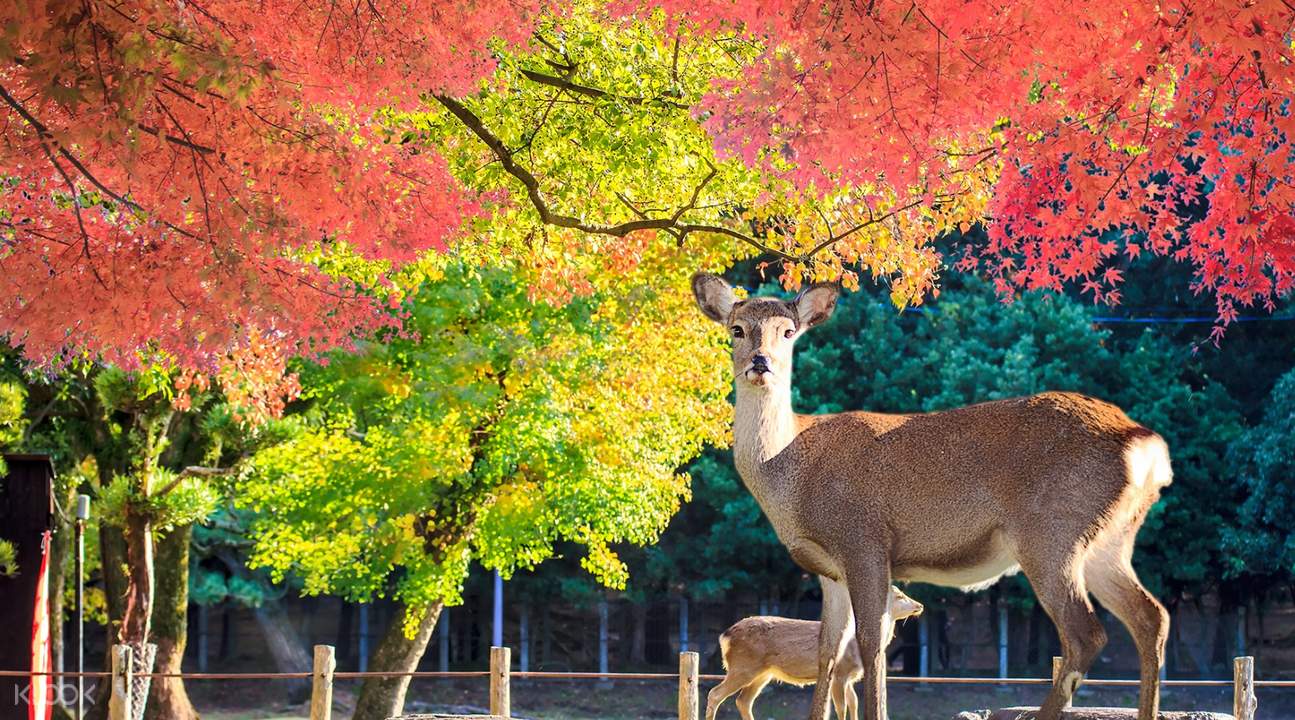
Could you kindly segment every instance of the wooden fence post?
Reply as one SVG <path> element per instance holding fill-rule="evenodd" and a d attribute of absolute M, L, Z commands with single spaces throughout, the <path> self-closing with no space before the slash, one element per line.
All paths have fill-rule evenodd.
<path fill-rule="evenodd" d="M 1233 714 L 1236 720 L 1254 720 L 1257 706 L 1257 700 L 1254 688 L 1254 658 L 1250 656 L 1234 658 L 1234 693 Z"/>
<path fill-rule="evenodd" d="M 333 701 L 333 676 L 336 665 L 334 647 L 327 645 L 315 645 L 313 651 L 312 689 L 310 709 L 310 720 L 330 720 Z"/>
<path fill-rule="evenodd" d="M 490 655 L 490 714 L 495 716 L 510 717 L 510 671 L 511 657 L 510 648 L 496 646 L 491 648 Z"/>
<path fill-rule="evenodd" d="M 699 708 L 699 656 L 697 652 L 680 652 L 679 670 L 678 720 L 698 720 Z"/>
<path fill-rule="evenodd" d="M 131 689 L 133 684 L 133 655 L 132 648 L 124 643 L 111 646 L 111 689 L 109 701 L 109 720 L 132 720 L 133 716 L 132 697 Z"/>

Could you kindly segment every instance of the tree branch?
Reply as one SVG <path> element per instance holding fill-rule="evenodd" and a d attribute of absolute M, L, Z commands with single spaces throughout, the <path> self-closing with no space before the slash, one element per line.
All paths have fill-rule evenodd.
<path fill-rule="evenodd" d="M 588 233 L 622 237 L 638 230 L 660 230 L 685 235 L 695 232 L 705 232 L 727 235 L 741 240 L 760 250 L 787 260 L 797 260 L 797 257 L 767 246 L 753 238 L 731 229 L 705 224 L 685 224 L 679 222 L 683 214 L 693 207 L 702 189 L 698 187 L 694 193 L 692 203 L 677 210 L 673 216 L 657 218 L 645 217 L 616 224 L 602 224 L 585 222 L 576 217 L 556 212 L 550 208 L 540 189 L 540 182 L 528 169 L 517 163 L 503 141 L 486 128 L 481 119 L 455 98 L 437 94 L 434 98 L 487 146 L 504 169 L 524 186 L 528 199 L 545 224 L 577 230 Z M 716 175 L 714 167 L 703 182 L 703 186 Z"/>
<path fill-rule="evenodd" d="M 212 477 L 227 476 L 233 472 L 233 468 L 219 468 L 200 466 L 188 466 L 171 481 L 153 494 L 154 498 L 162 497 L 177 488 L 187 477 Z"/>
<path fill-rule="evenodd" d="M 84 178 L 108 197 L 130 209 L 141 216 L 148 214 L 142 206 L 110 189 L 102 182 L 77 158 L 57 142 L 52 132 L 32 114 L 2 86 L 0 86 L 0 98 L 22 117 L 36 132 L 51 163 L 59 173 L 71 182 L 62 168 L 54 158 L 55 153 L 63 158 L 79 172 Z M 193 239 L 201 239 L 196 234 L 179 227 L 168 221 L 160 220 L 165 227 Z M 76 200 L 75 186 L 73 183 L 73 199 Z"/>
<path fill-rule="evenodd" d="M 613 99 L 636 105 L 651 104 L 657 104 L 685 111 L 689 110 L 691 106 L 662 98 L 646 98 L 633 96 L 617 95 L 601 89 L 583 85 L 573 82 L 565 78 L 546 74 L 534 70 L 522 69 L 522 74 L 533 82 L 560 89 L 576 94 L 598 99 Z"/>
<path fill-rule="evenodd" d="M 143 132 L 176 145 L 187 148 L 205 154 L 211 154 L 216 152 L 214 148 L 207 147 L 186 139 L 163 133 L 158 129 L 149 125 L 137 124 L 136 127 Z"/>
<path fill-rule="evenodd" d="M 490 131 L 479 117 L 454 97 L 434 93 L 434 98 L 482 142 L 486 145 L 505 171 L 521 183 L 531 204 L 544 224 L 596 234 L 620 237 L 639 230 L 656 230 L 668 233 L 682 246 L 688 235 L 695 233 L 717 234 L 736 239 L 756 249 L 785 261 L 806 263 L 819 253 L 863 228 L 884 221 L 921 204 L 919 199 L 877 217 L 869 211 L 869 218 L 838 234 L 829 231 L 829 236 L 806 253 L 795 255 L 767 245 L 752 236 L 727 227 L 705 223 L 683 222 L 683 215 L 695 208 L 705 187 L 717 174 L 717 169 L 708 163 L 710 171 L 694 189 L 688 203 L 678 208 L 668 217 L 651 217 L 635 206 L 621 193 L 616 196 L 639 218 L 616 224 L 590 223 L 551 209 L 541 191 L 539 180 L 525 167 L 516 162 L 504 142 Z"/>

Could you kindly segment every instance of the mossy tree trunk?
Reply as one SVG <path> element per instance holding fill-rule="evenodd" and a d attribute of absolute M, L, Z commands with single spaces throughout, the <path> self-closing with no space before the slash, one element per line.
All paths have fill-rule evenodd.
<path fill-rule="evenodd" d="M 154 673 L 180 673 L 186 646 L 189 568 L 189 552 L 192 535 L 192 525 L 184 525 L 173 529 L 159 538 L 156 544 L 154 601 L 152 609 L 150 641 L 157 645 Z M 146 720 L 196 720 L 199 716 L 187 695 L 182 678 L 154 678 L 150 686 L 145 713 Z"/>
<path fill-rule="evenodd" d="M 443 606 L 440 602 L 425 609 L 412 638 L 406 636 L 403 627 L 409 613 L 419 611 L 402 605 L 390 624 L 384 636 L 372 653 L 367 668 L 372 672 L 410 672 L 416 669 L 425 651 Z M 382 720 L 402 713 L 410 680 L 408 676 L 387 678 L 366 678 L 362 685 L 352 720 Z"/>
<path fill-rule="evenodd" d="M 107 617 L 105 645 L 109 647 L 118 642 L 120 624 L 124 613 L 127 582 L 125 540 L 121 529 L 100 522 L 99 533 L 99 542 L 103 583 Z M 94 704 L 86 711 L 87 720 L 106 720 L 110 683 L 104 679 L 94 680 Z M 110 654 L 104 653 L 104 670 L 109 670 Z"/>

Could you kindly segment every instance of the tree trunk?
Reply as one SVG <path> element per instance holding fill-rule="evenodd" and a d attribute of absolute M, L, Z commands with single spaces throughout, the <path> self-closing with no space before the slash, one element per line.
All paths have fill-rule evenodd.
<path fill-rule="evenodd" d="M 1199 637 L 1199 642 L 1188 643 L 1186 648 L 1196 668 L 1197 676 L 1203 678 L 1210 677 L 1210 656 L 1212 649 L 1212 642 L 1217 631 L 1218 619 L 1217 614 L 1205 612 L 1203 603 L 1198 597 L 1193 604 L 1195 608 L 1197 617 L 1201 622 L 1201 631 Z"/>
<path fill-rule="evenodd" d="M 267 601 L 254 610 L 254 617 L 270 652 L 278 672 L 306 672 L 312 670 L 313 660 L 284 610 L 280 601 L 276 599 Z M 310 680 L 289 680 L 287 685 L 290 702 L 295 703 L 303 702 L 310 695 Z"/>
<path fill-rule="evenodd" d="M 106 633 L 106 645 L 110 646 L 118 641 L 120 635 L 122 619 L 125 612 L 125 603 L 128 581 L 125 571 L 127 553 L 123 531 L 119 528 L 100 523 L 99 533 L 101 560 L 101 569 L 108 623 L 105 627 Z"/>
<path fill-rule="evenodd" d="M 672 656 L 669 640 L 671 633 L 671 620 L 668 606 L 665 602 L 658 600 L 652 602 L 648 607 L 646 619 L 650 629 L 645 647 L 645 656 L 649 664 L 656 666 L 663 666 L 671 664 Z"/>
<path fill-rule="evenodd" d="M 1210 644 L 1208 672 L 1203 673 L 1203 677 L 1212 677 L 1217 668 L 1230 666 L 1230 653 L 1234 640 L 1237 621 L 1237 614 L 1235 606 L 1229 606 L 1221 605 L 1217 612 L 1213 636 L 1210 640 Z"/>
<path fill-rule="evenodd" d="M 186 648 L 189 568 L 189 550 L 193 526 L 184 526 L 172 530 L 156 542 L 156 562 L 155 593 L 152 612 L 150 641 L 157 645 L 154 673 L 179 673 Z M 195 720 L 199 717 L 186 692 L 182 677 L 163 678 L 159 677 L 152 680 L 145 710 L 145 720 Z"/>
<path fill-rule="evenodd" d="M 349 665 L 351 660 L 352 646 L 354 604 L 342 599 L 339 615 L 339 622 L 336 643 L 336 656 L 339 667 L 344 663 Z"/>
<path fill-rule="evenodd" d="M 148 516 L 127 502 L 124 534 L 126 545 L 127 585 L 125 599 L 125 606 L 118 640 L 123 643 L 141 646 L 148 641 L 154 592 L 154 554 L 151 523 Z"/>
<path fill-rule="evenodd" d="M 1262 666 L 1263 656 L 1263 649 L 1265 645 L 1266 634 L 1265 631 L 1265 620 L 1266 598 L 1261 595 L 1256 601 L 1255 607 L 1258 637 L 1256 639 L 1253 653 L 1256 660 L 1256 664 Z"/>
<path fill-rule="evenodd" d="M 637 668 L 646 665 L 646 641 L 647 607 L 646 602 L 636 602 L 631 605 L 631 612 L 632 620 L 630 664 Z"/>
<path fill-rule="evenodd" d="M 553 625 L 550 602 L 542 604 L 542 623 L 541 662 L 547 667 L 552 661 L 552 649 Z"/>
<path fill-rule="evenodd" d="M 406 637 L 404 630 L 405 618 L 409 613 L 417 611 L 402 605 L 399 612 L 393 616 L 391 623 L 383 637 L 376 647 L 369 662 L 369 670 L 373 672 L 411 672 L 416 669 L 426 649 L 443 606 L 438 602 L 425 609 L 418 624 L 413 638 Z M 361 686 L 352 720 L 381 720 L 402 714 L 410 679 L 409 675 L 400 677 L 366 678 Z"/>
<path fill-rule="evenodd" d="M 218 656 L 218 660 L 222 662 L 226 661 L 233 655 L 234 649 L 234 636 L 232 632 L 232 626 L 231 617 L 232 609 L 226 604 L 222 611 L 221 630 L 221 642 Z"/>

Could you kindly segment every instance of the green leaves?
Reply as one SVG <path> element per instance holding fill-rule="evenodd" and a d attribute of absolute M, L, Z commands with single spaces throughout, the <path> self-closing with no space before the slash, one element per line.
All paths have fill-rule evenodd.
<path fill-rule="evenodd" d="M 614 292 L 598 292 L 560 304 L 531 301 L 533 273 L 521 262 L 497 260 L 488 266 L 448 258 L 428 265 L 427 279 L 407 304 L 406 329 L 365 343 L 356 354 L 332 354 L 326 363 L 300 368 L 306 403 L 296 417 L 300 431 L 287 442 L 257 452 L 237 489 L 237 502 L 256 513 L 251 530 L 256 542 L 251 562 L 268 568 L 277 580 L 291 573 L 303 580 L 305 593 L 338 593 L 354 599 L 390 594 L 414 608 L 439 600 L 456 604 L 470 559 L 505 573 L 536 566 L 553 555 L 556 542 L 572 541 L 587 548 L 580 565 L 605 585 L 624 587 L 626 570 L 613 545 L 654 541 L 687 493 L 688 479 L 676 471 L 706 443 L 720 441 L 727 427 L 722 351 L 703 319 L 691 310 L 684 267 L 657 267 L 658 273 L 624 279 Z M 681 357 L 678 347 L 697 349 Z"/>
<path fill-rule="evenodd" d="M 1228 548 L 1234 553 L 1237 561 L 1229 570 L 1231 576 L 1246 574 L 1279 580 L 1290 577 L 1295 571 L 1295 495 L 1290 482 L 1295 465 L 1295 369 L 1281 377 L 1270 395 L 1262 421 L 1246 431 L 1229 460 L 1235 477 L 1239 477 L 1246 496 L 1241 511 L 1242 523 L 1222 530 Z"/>
<path fill-rule="evenodd" d="M 0 448 L 16 443 L 21 439 L 27 423 L 24 414 L 27 394 L 25 387 L 21 383 L 0 379 Z"/>
<path fill-rule="evenodd" d="M 11 541 L 0 539 L 0 577 L 11 578 L 17 575 L 19 570 L 16 559 L 16 548 Z M 1 464 L 0 469 L 4 469 Z"/>
<path fill-rule="evenodd" d="M 126 526 L 125 514 L 128 510 L 149 516 L 154 533 L 164 533 L 175 527 L 201 522 L 216 509 L 220 495 L 207 479 L 182 475 L 163 467 L 155 467 L 151 471 L 156 488 L 169 488 L 165 493 L 142 493 L 143 483 L 136 476 L 118 475 L 107 485 L 100 490 L 98 512 L 100 521 L 121 528 Z"/>

